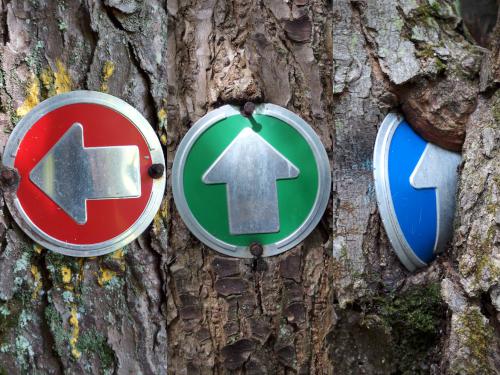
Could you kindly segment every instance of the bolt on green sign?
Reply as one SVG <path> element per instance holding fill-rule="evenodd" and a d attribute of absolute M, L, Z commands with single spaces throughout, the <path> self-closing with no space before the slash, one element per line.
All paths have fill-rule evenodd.
<path fill-rule="evenodd" d="M 263 256 L 275 255 L 287 250 L 301 242 L 315 227 L 323 214 L 328 201 L 331 185 L 330 169 L 326 151 L 313 129 L 297 115 L 281 107 L 270 104 L 260 104 L 248 117 L 241 114 L 238 107 L 226 105 L 208 113 L 193 126 L 182 140 L 175 157 L 172 174 L 174 199 L 180 215 L 192 233 L 208 246 L 224 254 L 239 257 L 252 257 L 248 246 L 257 243 L 263 246 Z"/>

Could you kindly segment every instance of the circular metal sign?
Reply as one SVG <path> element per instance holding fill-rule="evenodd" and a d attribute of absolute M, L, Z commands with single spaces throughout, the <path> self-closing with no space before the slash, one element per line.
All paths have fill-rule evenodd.
<path fill-rule="evenodd" d="M 39 104 L 19 122 L 10 136 L 3 155 L 3 165 L 8 169 L 14 169 L 20 177 L 16 191 L 6 197 L 8 207 L 16 221 L 27 234 L 42 246 L 59 253 L 74 256 L 96 256 L 111 252 L 131 242 L 150 224 L 160 205 L 164 193 L 165 176 L 154 179 L 148 173 L 152 165 L 160 165 L 164 168 L 164 158 L 159 140 L 147 120 L 134 108 L 122 100 L 107 94 L 90 91 L 75 91 L 53 97 Z"/>
<path fill-rule="evenodd" d="M 174 161 L 172 173 L 172 186 L 175 203 L 182 218 L 193 234 L 208 246 L 227 255 L 245 258 L 252 257 L 249 247 L 253 244 L 260 244 L 263 249 L 262 256 L 271 256 L 284 252 L 301 242 L 315 227 L 323 214 L 328 202 L 331 186 L 330 166 L 326 152 L 319 138 L 311 127 L 297 115 L 281 107 L 270 104 L 261 104 L 247 117 L 242 115 L 237 107 L 226 105 L 208 113 L 190 129 L 179 145 Z"/>
<path fill-rule="evenodd" d="M 425 266 L 434 259 L 437 253 L 443 251 L 452 235 L 452 227 L 455 209 L 455 199 L 457 180 L 457 168 L 461 160 L 460 154 L 446 150 L 426 141 L 416 133 L 402 117 L 394 113 L 390 113 L 385 118 L 378 132 L 374 152 L 374 170 L 375 188 L 380 215 L 389 239 L 397 255 L 406 268 L 411 271 Z"/>

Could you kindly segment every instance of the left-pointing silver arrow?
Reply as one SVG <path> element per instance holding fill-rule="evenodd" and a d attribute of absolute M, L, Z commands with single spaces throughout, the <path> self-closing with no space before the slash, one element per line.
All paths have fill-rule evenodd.
<path fill-rule="evenodd" d="M 139 148 L 133 145 L 84 148 L 83 133 L 83 128 L 81 124 L 75 122 L 70 128 L 48 152 L 30 173 L 30 179 L 37 186 L 75 221 L 83 226 L 87 221 L 86 199 L 110 199 L 139 197 L 141 193 L 139 158 Z"/>

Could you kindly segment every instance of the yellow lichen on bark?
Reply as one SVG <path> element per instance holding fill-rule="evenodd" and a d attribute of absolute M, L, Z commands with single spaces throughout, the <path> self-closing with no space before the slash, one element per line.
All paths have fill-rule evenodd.
<path fill-rule="evenodd" d="M 34 279 L 34 288 L 32 296 L 33 300 L 37 299 L 38 296 L 42 286 L 41 279 L 41 275 L 39 270 L 37 266 L 35 265 L 31 265 L 30 271 Z"/>
<path fill-rule="evenodd" d="M 168 217 L 168 205 L 167 200 L 164 200 L 161 205 L 159 210 L 155 216 L 154 215 L 153 224 L 153 232 L 157 235 L 159 234 L 161 227 L 162 220 Z"/>
<path fill-rule="evenodd" d="M 72 273 L 70 268 L 66 267 L 67 266 L 62 266 L 61 269 L 61 275 L 63 283 L 67 284 L 71 282 Z"/>
<path fill-rule="evenodd" d="M 56 94 L 54 84 L 54 76 L 53 71 L 49 68 L 44 68 L 40 74 L 40 79 L 44 88 L 46 89 L 47 93 L 47 97 L 50 97 L 55 95 Z"/>
<path fill-rule="evenodd" d="M 162 134 L 160 138 L 160 142 L 164 145 L 167 145 L 167 136 L 166 134 Z"/>
<path fill-rule="evenodd" d="M 125 271 L 126 267 L 126 264 L 124 258 L 125 252 L 122 250 L 124 249 L 119 249 L 117 250 L 111 254 L 111 258 L 115 260 L 119 263 L 120 269 L 122 272 Z"/>
<path fill-rule="evenodd" d="M 108 93 L 109 89 L 108 82 L 113 73 L 115 68 L 115 64 L 111 61 L 105 61 L 104 65 L 102 69 L 102 80 L 101 84 L 100 91 Z"/>
<path fill-rule="evenodd" d="M 40 103 L 40 85 L 39 80 L 35 75 L 31 82 L 28 86 L 26 90 L 26 98 L 19 108 L 18 106 L 16 113 L 18 117 L 23 117 L 33 108 Z"/>
<path fill-rule="evenodd" d="M 157 115 L 160 122 L 163 123 L 165 121 L 167 114 L 166 110 L 163 108 L 162 108 L 158 111 Z"/>
<path fill-rule="evenodd" d="M 167 116 L 167 111 L 163 108 L 162 108 L 158 111 L 157 115 L 159 122 L 159 128 L 161 129 L 165 129 L 166 122 Z M 167 136 L 164 132 L 160 137 L 160 142 L 164 145 L 168 144 L 167 143 Z"/>
<path fill-rule="evenodd" d="M 112 279 L 113 279 L 114 276 L 115 278 L 116 272 L 105 268 L 101 268 L 100 270 L 100 274 L 97 279 L 98 284 L 102 287 Z"/>
<path fill-rule="evenodd" d="M 55 94 L 59 94 L 71 91 L 72 89 L 72 81 L 68 71 L 64 65 L 61 60 L 57 59 L 56 62 L 56 70 L 53 74 L 54 76 L 54 80 Z"/>
<path fill-rule="evenodd" d="M 70 339 L 71 352 L 72 356 L 76 359 L 79 359 L 81 356 L 81 352 L 77 349 L 77 345 L 79 334 L 79 324 L 78 320 L 77 311 L 75 307 L 73 307 L 70 314 L 69 323 L 72 327 L 72 331 Z"/>
<path fill-rule="evenodd" d="M 111 257 L 114 259 L 121 260 L 123 258 L 124 254 L 124 253 L 123 249 L 119 249 L 117 250 L 111 254 Z"/>
<path fill-rule="evenodd" d="M 41 254 L 41 253 L 43 249 L 41 246 L 35 243 L 34 245 L 33 243 L 33 250 L 34 250 L 36 254 Z"/>
<path fill-rule="evenodd" d="M 40 81 L 47 92 L 43 94 L 44 98 L 70 91 L 72 90 L 72 80 L 64 64 L 58 58 L 56 61 L 56 71 L 53 71 L 49 68 L 44 68 L 40 74 L 40 77 L 34 76 L 26 89 L 26 97 L 23 103 L 18 108 L 16 111 L 17 116 L 22 117 L 26 115 L 33 108 L 40 103 L 41 93 Z"/>
<path fill-rule="evenodd" d="M 153 221 L 153 226 L 152 226 L 154 234 L 156 235 L 159 233 L 161 222 L 162 220 L 159 212 L 154 216 Z"/>

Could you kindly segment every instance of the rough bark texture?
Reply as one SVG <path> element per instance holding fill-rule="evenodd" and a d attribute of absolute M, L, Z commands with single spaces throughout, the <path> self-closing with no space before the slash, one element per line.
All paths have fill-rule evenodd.
<path fill-rule="evenodd" d="M 335 197 L 333 246 L 337 272 L 334 277 L 337 323 L 331 334 L 333 341 L 333 366 L 343 373 L 416 373 L 489 374 L 499 372 L 498 319 L 498 178 L 500 171 L 498 160 L 498 106 L 498 45 L 488 51 L 477 47 L 467 35 L 451 2 L 417 2 L 413 1 L 355 2 L 336 1 L 334 5 L 334 89 L 337 96 L 335 102 L 335 148 L 343 151 L 334 154 L 334 183 Z M 376 211 L 370 162 L 376 129 L 387 109 L 400 106 L 406 116 L 423 136 L 447 148 L 460 149 L 465 131 L 464 162 L 459 190 L 457 228 L 454 251 L 444 255 L 430 267 L 413 275 L 408 275 L 392 254 Z"/>
<path fill-rule="evenodd" d="M 91 259 L 73 259 L 42 250 L 22 234 L 9 215 L 2 201 L 1 224 L 2 245 L 0 252 L 0 374 L 115 373 L 166 374 L 166 368 L 165 275 L 162 266 L 166 252 L 165 228 L 159 215 L 154 226 L 129 246 L 108 256 Z M 49 96 L 76 89 L 100 90 L 123 98 L 143 113 L 161 134 L 166 88 L 166 11 L 162 3 L 155 1 L 141 2 L 100 1 L 1 1 L 1 76 L 0 83 L 2 150 L 11 129 L 32 107 Z"/>
<path fill-rule="evenodd" d="M 452 0 L 262 0 L 229 1 L 217 0 L 127 0 L 1 1 L 0 16 L 0 144 L 2 148 L 16 122 L 44 98 L 73 89 L 96 89 L 121 97 L 136 107 L 149 120 L 166 148 L 168 181 L 177 145 L 193 123 L 213 108 L 225 103 L 268 102 L 284 106 L 302 116 L 319 134 L 331 158 L 333 173 L 332 201 L 319 226 L 301 245 L 279 256 L 256 261 L 227 258 L 203 246 L 189 232 L 177 213 L 169 187 L 162 208 L 148 231 L 126 248 L 104 257 L 80 260 L 56 255 L 33 244 L 14 223 L 1 200 L 0 219 L 0 374 L 47 373 L 167 374 L 178 374 L 416 374 L 494 374 L 500 371 L 499 209 L 500 169 L 499 25 L 491 36 L 487 26 L 464 25 Z M 378 125 L 389 110 L 400 109 L 423 136 L 449 149 L 463 149 L 455 235 L 451 249 L 425 270 L 410 275 L 394 256 L 377 213 L 372 174 L 372 153 Z"/>
<path fill-rule="evenodd" d="M 175 209 L 169 191 L 168 196 L 171 203 L 169 233 L 168 298 L 169 370 L 172 374 L 217 373 L 242 373 L 253 374 L 298 372 L 303 374 L 330 372 L 328 352 L 325 348 L 325 336 L 333 326 L 331 242 L 331 209 L 326 213 L 322 222 L 303 244 L 282 255 L 257 261 L 227 258 L 203 246 L 190 235 Z M 326 1 L 305 2 L 259 1 L 230 2 L 211 0 L 169 2 L 168 103 L 168 135 L 167 158 L 171 164 L 178 142 L 193 123 L 208 111 L 224 103 L 241 103 L 247 100 L 269 102 L 287 107 L 302 116 L 319 134 L 328 152 L 332 153 L 333 122 L 331 77 L 332 21 L 331 9 Z"/>
<path fill-rule="evenodd" d="M 442 282 L 443 295 L 451 311 L 451 318 L 449 324 L 449 337 L 445 347 L 449 371 L 456 373 L 498 373 L 500 369 L 500 166 L 500 93 L 498 89 L 500 81 L 500 22 L 497 27 L 491 38 L 493 43 L 491 52 L 487 52 L 484 56 L 481 73 L 481 92 L 478 99 L 478 105 L 466 124 L 466 137 L 463 150 L 463 161 L 458 198 L 458 208 L 452 257 L 455 262 Z"/>

